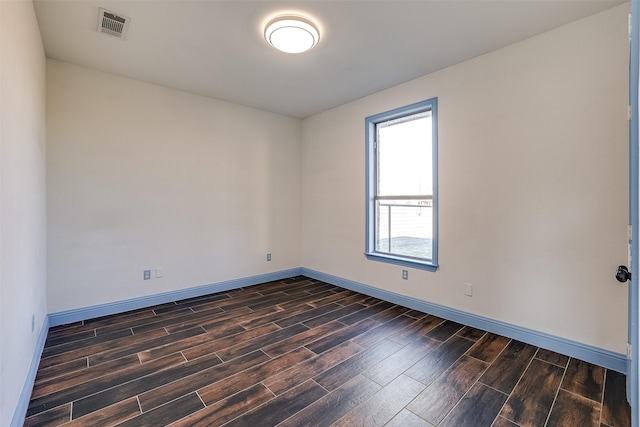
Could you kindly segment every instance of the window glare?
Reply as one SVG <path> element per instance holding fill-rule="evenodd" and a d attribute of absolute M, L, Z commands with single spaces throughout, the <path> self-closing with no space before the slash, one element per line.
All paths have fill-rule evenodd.
<path fill-rule="evenodd" d="M 378 128 L 379 172 L 378 181 L 378 195 L 384 195 L 402 194 L 409 195 L 433 195 L 433 189 L 431 163 L 432 165 L 431 117 L 423 117 Z"/>

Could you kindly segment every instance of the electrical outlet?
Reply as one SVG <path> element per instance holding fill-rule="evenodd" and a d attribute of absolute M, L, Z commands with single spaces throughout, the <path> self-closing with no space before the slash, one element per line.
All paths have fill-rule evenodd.
<path fill-rule="evenodd" d="M 151 270 L 144 270 L 143 275 L 144 280 L 150 280 L 151 278 Z"/>
<path fill-rule="evenodd" d="M 465 283 L 464 286 L 464 294 L 467 296 L 472 296 L 473 294 L 473 285 L 468 283 Z"/>
<path fill-rule="evenodd" d="M 408 270 L 402 270 L 402 279 L 404 280 L 408 280 Z"/>
<path fill-rule="evenodd" d="M 271 261 L 272 257 L 273 256 L 269 253 L 268 252 L 266 259 L 268 262 Z"/>

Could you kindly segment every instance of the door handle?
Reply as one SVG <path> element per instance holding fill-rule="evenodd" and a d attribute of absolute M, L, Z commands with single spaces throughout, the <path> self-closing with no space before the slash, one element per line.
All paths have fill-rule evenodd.
<path fill-rule="evenodd" d="M 621 265 L 617 267 L 615 276 L 618 281 L 624 283 L 630 280 L 631 280 L 631 274 L 626 266 L 622 265 Z"/>

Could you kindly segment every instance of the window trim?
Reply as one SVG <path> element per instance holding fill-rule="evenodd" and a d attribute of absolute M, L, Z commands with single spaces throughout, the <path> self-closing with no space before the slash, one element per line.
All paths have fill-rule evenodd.
<path fill-rule="evenodd" d="M 365 166 L 366 180 L 366 210 L 365 255 L 368 260 L 383 262 L 430 271 L 436 271 L 438 267 L 438 146 L 437 142 L 438 124 L 437 97 L 370 116 L 365 118 L 366 162 Z M 375 154 L 376 124 L 385 122 L 421 112 L 431 110 L 432 120 L 432 135 L 433 209 L 433 236 L 432 259 L 429 261 L 388 254 L 375 251 L 375 198 L 376 158 Z"/>

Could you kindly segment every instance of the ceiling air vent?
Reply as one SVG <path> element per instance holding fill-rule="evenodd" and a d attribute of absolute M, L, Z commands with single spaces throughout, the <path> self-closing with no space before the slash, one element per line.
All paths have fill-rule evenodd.
<path fill-rule="evenodd" d="M 118 15 L 102 8 L 99 9 L 98 26 L 97 31 L 103 33 L 122 39 L 125 39 L 129 24 L 130 18 Z"/>

